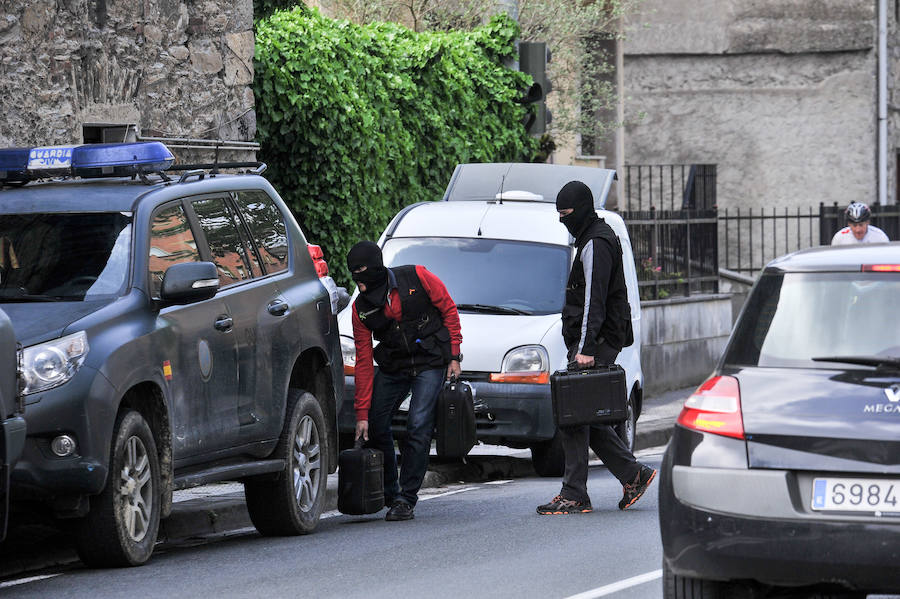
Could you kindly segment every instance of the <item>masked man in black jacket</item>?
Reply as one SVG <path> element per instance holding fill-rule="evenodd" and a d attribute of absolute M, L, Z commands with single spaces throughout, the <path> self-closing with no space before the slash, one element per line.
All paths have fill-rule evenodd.
<path fill-rule="evenodd" d="M 438 395 L 445 379 L 460 375 L 461 347 L 462 338 L 456 305 L 441 280 L 421 265 L 385 268 L 381 250 L 375 243 L 364 241 L 353 246 L 348 254 L 347 263 L 360 292 L 352 307 L 352 322 L 356 352 L 355 385 L 356 437 L 370 441 L 368 446 L 383 451 L 385 504 L 390 508 L 385 518 L 388 522 L 413 519 L 419 491 L 427 469 Z M 409 392 L 410 401 L 407 417 L 407 434 L 402 446 L 402 460 L 399 477 L 391 427 L 392 418 Z M 379 342 L 373 349 L 373 338 Z"/>
<path fill-rule="evenodd" d="M 624 275 L 621 244 L 611 227 L 595 213 L 591 189 L 579 180 L 566 183 L 557 195 L 556 204 L 560 219 L 575 240 L 576 254 L 568 280 L 562 316 L 562 332 L 568 351 L 568 359 L 580 368 L 613 364 L 621 349 L 633 343 L 630 309 Z M 657 471 L 638 462 L 610 425 L 585 426 L 559 428 L 565 459 L 565 468 L 561 492 L 548 503 L 537 507 L 537 513 L 544 514 L 588 513 L 592 510 L 587 488 L 589 446 L 623 485 L 623 496 L 618 505 L 619 509 L 626 509 L 639 499 L 655 477 Z"/>

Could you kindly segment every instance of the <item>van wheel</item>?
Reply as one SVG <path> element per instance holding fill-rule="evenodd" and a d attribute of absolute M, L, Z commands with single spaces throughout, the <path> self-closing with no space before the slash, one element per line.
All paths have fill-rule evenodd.
<path fill-rule="evenodd" d="M 565 457 L 559 432 L 557 431 L 551 440 L 540 442 L 531 446 L 532 461 L 535 471 L 539 476 L 546 477 L 558 477 L 563 475 L 565 467 Z"/>
<path fill-rule="evenodd" d="M 325 504 L 328 466 L 328 452 L 325 422 L 321 406 L 312 394 L 296 389 L 290 389 L 288 395 L 285 426 L 272 457 L 285 460 L 285 468 L 276 479 L 253 478 L 244 481 L 246 502 L 251 521 L 261 534 L 269 536 L 281 536 L 311 533 L 317 524 Z"/>
<path fill-rule="evenodd" d="M 760 596 L 759 588 L 751 583 L 738 581 L 726 582 L 691 578 L 675 575 L 669 568 L 667 563 L 663 559 L 663 599 L 755 599 Z"/>
<path fill-rule="evenodd" d="M 114 431 L 109 472 L 106 486 L 100 494 L 91 498 L 90 511 L 76 528 L 76 548 L 81 561 L 90 567 L 113 567 L 141 565 L 149 559 L 156 543 L 160 517 L 160 470 L 156 445 L 151 429 L 139 412 L 125 409 L 118 415 Z"/>
<path fill-rule="evenodd" d="M 631 453 L 635 452 L 634 449 L 636 434 L 636 406 L 634 393 L 633 390 L 630 394 L 626 403 L 626 419 L 614 427 L 616 433 Z"/>

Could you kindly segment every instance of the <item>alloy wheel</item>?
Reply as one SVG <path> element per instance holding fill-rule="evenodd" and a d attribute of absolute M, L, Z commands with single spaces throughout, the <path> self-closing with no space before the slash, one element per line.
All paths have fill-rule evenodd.
<path fill-rule="evenodd" d="M 319 490 L 319 481 L 321 474 L 320 446 L 319 431 L 310 415 L 305 415 L 301 420 L 298 426 L 294 441 L 293 454 L 293 483 L 295 498 L 300 509 L 305 512 L 313 508 L 315 504 Z"/>
<path fill-rule="evenodd" d="M 120 521 L 124 523 L 128 535 L 134 542 L 141 542 L 149 531 L 154 499 L 154 491 L 151 479 L 151 467 L 146 448 L 139 436 L 132 436 L 126 441 L 122 467 L 120 472 L 118 493 L 119 497 L 118 508 L 120 512 Z"/>

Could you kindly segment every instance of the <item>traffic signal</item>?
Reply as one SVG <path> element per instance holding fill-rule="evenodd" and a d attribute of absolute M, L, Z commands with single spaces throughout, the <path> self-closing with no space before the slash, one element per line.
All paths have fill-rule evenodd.
<path fill-rule="evenodd" d="M 523 102 L 527 104 L 534 104 L 534 109 L 525 124 L 527 131 L 531 134 L 544 134 L 553 117 L 546 105 L 546 97 L 552 89 L 551 83 L 546 72 L 546 67 L 550 60 L 550 53 L 544 42 L 519 42 L 519 70 L 531 76 L 534 82 L 526 92 Z"/>

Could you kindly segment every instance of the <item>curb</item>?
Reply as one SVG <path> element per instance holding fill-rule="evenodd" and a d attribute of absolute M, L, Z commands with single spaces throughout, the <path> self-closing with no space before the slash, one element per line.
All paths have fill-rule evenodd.
<path fill-rule="evenodd" d="M 164 549 L 204 537 L 224 536 L 253 527 L 242 493 L 236 492 L 213 497 L 201 497 L 175 503 L 170 517 L 160 522 L 158 549 Z M 0 579 L 28 572 L 80 563 L 70 537 L 58 530 L 50 532 L 38 524 L 36 539 L 30 530 L 18 536 L 30 539 L 14 549 L 15 553 L 7 555 L 0 544 Z M 478 482 L 525 477 L 535 475 L 530 459 L 505 456 L 474 456 L 465 461 L 441 462 L 433 459 L 423 481 L 422 489 L 439 487 L 458 482 Z M 665 444 L 671 435 L 672 421 L 665 419 L 648 422 L 636 432 L 635 451 Z M 337 509 L 337 474 L 328 475 L 323 513 Z"/>

